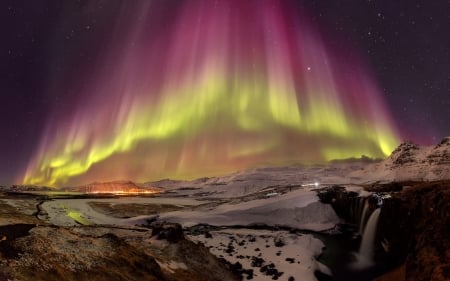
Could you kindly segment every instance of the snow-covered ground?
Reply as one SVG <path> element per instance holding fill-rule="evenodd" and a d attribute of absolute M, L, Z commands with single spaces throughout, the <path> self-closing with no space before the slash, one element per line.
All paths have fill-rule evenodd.
<path fill-rule="evenodd" d="M 189 232 L 188 238 L 198 243 L 204 243 L 216 257 L 222 257 L 233 264 L 239 261 L 248 276 L 252 268 L 253 280 L 270 280 L 277 275 L 279 280 L 315 280 L 314 271 L 318 270 L 330 275 L 329 270 L 315 259 L 321 252 L 324 243 L 309 234 L 300 234 L 296 231 L 274 230 L 277 225 L 301 230 L 322 231 L 334 228 L 340 221 L 331 206 L 320 202 L 315 189 L 338 184 L 365 197 L 369 194 L 362 186 L 364 184 L 385 181 L 450 179 L 450 138 L 443 140 L 440 144 L 432 147 L 421 148 L 407 142 L 398 147 L 388 159 L 374 163 L 367 163 L 355 161 L 335 163 L 328 166 L 260 168 L 239 172 L 224 176 L 186 181 L 165 180 L 143 184 L 142 187 L 161 187 L 167 192 L 155 197 L 131 197 L 76 199 L 57 199 L 43 202 L 39 207 L 42 211 L 36 216 L 54 225 L 71 226 L 80 224 L 89 225 L 121 226 L 127 228 L 148 223 L 148 219 L 180 223 L 186 228 L 200 224 L 205 224 L 216 227 L 206 235 Z M 111 210 L 117 205 L 124 204 L 136 209 L 140 206 L 160 205 L 160 207 L 149 207 L 149 213 L 125 219 L 113 216 Z M 24 200 L 14 200 L 4 199 L 3 202 L 15 208 L 25 208 L 30 216 L 35 213 L 35 206 Z M 185 264 L 173 262 L 162 265 L 168 269 L 185 268 Z M 256 225 L 264 225 L 266 229 L 254 229 Z M 96 205 L 94 209 L 92 203 L 105 203 Z M 157 216 L 153 213 L 162 210 Z"/>
<path fill-rule="evenodd" d="M 91 202 L 102 202 L 114 207 L 114 204 L 167 204 L 184 207 L 182 210 L 159 213 L 159 220 L 179 223 L 186 227 L 201 224 L 207 224 L 217 226 L 244 226 L 239 229 L 228 228 L 211 232 L 213 238 L 206 238 L 201 235 L 187 237 L 194 241 L 204 243 L 215 256 L 224 258 L 233 263 L 239 261 L 245 269 L 253 269 L 254 280 L 271 280 L 274 275 L 264 275 L 268 272 L 282 274 L 278 280 L 287 280 L 291 276 L 298 280 L 315 280 L 314 271 L 319 270 L 329 274 L 328 269 L 316 261 L 315 257 L 319 255 L 323 246 L 321 241 L 308 234 L 291 234 L 286 231 L 254 230 L 244 227 L 256 224 L 263 224 L 267 226 L 285 226 L 298 229 L 321 231 L 333 228 L 340 221 L 331 207 L 318 201 L 316 180 L 312 176 L 303 181 L 293 176 L 272 188 L 275 179 L 264 179 L 264 173 L 258 172 L 259 176 L 248 180 L 229 180 L 230 189 L 225 179 L 221 185 L 199 183 L 195 190 L 183 186 L 180 190 L 172 189 L 170 193 L 156 197 L 135 197 L 76 199 L 57 199 L 44 202 L 41 207 L 47 214 L 46 219 L 52 224 L 65 226 L 79 224 L 95 224 L 125 226 L 127 227 L 144 224 L 148 218 L 155 218 L 154 214 L 134 217 L 126 219 L 115 218 L 92 207 Z M 240 192 L 243 183 L 247 184 L 253 182 L 252 188 Z M 274 239 L 279 237 L 285 245 L 276 248 Z M 232 255 L 224 254 L 229 244 L 234 247 Z M 252 267 L 253 257 L 260 259 L 259 266 Z M 260 272 L 260 268 L 265 266 L 266 272 Z M 189 194 L 181 194 L 187 191 L 196 191 Z M 255 239 L 245 239 L 251 236 Z"/>
<path fill-rule="evenodd" d="M 353 162 L 351 163 L 340 163 L 327 166 L 314 166 L 308 167 L 302 166 L 267 168 L 258 168 L 234 173 L 219 177 L 206 178 L 190 181 L 183 181 L 165 180 L 145 183 L 144 186 L 148 186 L 163 187 L 165 190 L 175 192 L 180 195 L 191 196 L 198 196 L 202 193 L 208 193 L 208 197 L 221 198 L 231 198 L 244 196 L 258 192 L 275 188 L 281 186 L 295 186 L 308 185 L 313 186 L 316 182 L 322 185 L 341 184 L 350 184 L 355 182 L 346 176 L 351 172 L 363 169 L 365 164 L 361 162 Z"/>
<path fill-rule="evenodd" d="M 270 280 L 273 276 L 267 276 L 258 269 L 265 265 L 269 268 L 276 268 L 278 273 L 284 272 L 280 280 L 287 280 L 291 276 L 298 280 L 315 280 L 314 271 L 319 270 L 329 274 L 327 269 L 315 260 L 323 245 L 320 241 L 309 235 L 290 234 L 285 231 L 255 230 L 250 228 L 255 225 L 264 225 L 268 227 L 281 226 L 305 230 L 322 231 L 334 228 L 340 221 L 331 206 L 319 202 L 315 189 L 336 184 L 343 186 L 349 191 L 357 192 L 361 197 L 370 194 L 362 188 L 362 184 L 419 177 L 431 179 L 450 173 L 450 165 L 446 164 L 449 158 L 448 143 L 439 146 L 420 149 L 408 144 L 402 145 L 387 159 L 380 162 L 368 164 L 362 162 L 336 163 L 329 166 L 261 168 L 235 173 L 221 177 L 205 178 L 192 181 L 180 181 L 166 180 L 144 184 L 144 186 L 162 187 L 168 193 L 155 197 L 134 197 L 82 199 L 58 199 L 44 202 L 41 207 L 49 214 L 45 218 L 55 225 L 94 224 L 129 226 L 146 224 L 149 219 L 155 219 L 155 214 L 142 215 L 125 219 L 117 218 L 92 207 L 92 202 L 108 203 L 112 207 L 116 204 L 166 204 L 184 208 L 178 210 L 158 213 L 158 220 L 179 223 L 186 228 L 200 224 L 227 228 L 211 232 L 211 239 L 201 235 L 188 236 L 192 240 L 205 244 L 215 256 L 224 258 L 233 263 L 240 262 L 244 269 L 254 269 L 254 280 Z M 285 246 L 275 247 L 274 239 L 282 235 Z M 265 260 L 259 267 L 252 266 L 256 258 Z M 424 170 L 423 165 L 428 165 L 432 168 Z"/>
<path fill-rule="evenodd" d="M 190 198 L 175 198 L 153 197 L 120 197 L 118 198 L 90 199 L 61 199 L 46 201 L 42 204 L 41 208 L 47 212 L 47 220 L 53 224 L 63 226 L 71 226 L 77 223 L 86 224 L 95 224 L 118 225 L 124 224 L 124 220 L 103 214 L 95 210 L 90 206 L 89 202 L 99 202 L 115 204 L 169 204 L 177 206 L 195 206 L 206 203 L 201 201 Z"/>
<path fill-rule="evenodd" d="M 450 179 L 450 136 L 442 140 L 438 145 L 421 147 L 409 142 L 402 143 L 388 158 L 378 163 L 367 165 L 362 169 L 351 171 L 346 177 L 356 180 L 353 182 L 365 183 L 401 181 L 433 181 Z"/>
<path fill-rule="evenodd" d="M 198 200 L 191 198 L 169 198 L 165 197 L 143 198 L 129 197 L 102 199 L 62 199 L 43 202 L 42 209 L 48 213 L 48 221 L 56 225 L 74 225 L 74 221 L 84 224 L 114 224 L 118 225 L 145 224 L 146 219 L 154 216 L 154 214 L 127 219 L 115 218 L 104 214 L 92 208 L 89 202 L 100 202 L 114 204 L 171 204 L 177 206 L 188 206 L 193 207 L 186 210 L 162 213 L 159 219 L 171 222 L 177 222 L 186 227 L 198 224 L 208 224 L 218 226 L 264 224 L 271 226 L 287 226 L 300 229 L 320 231 L 332 228 L 338 223 L 339 219 L 330 206 L 319 202 L 315 191 L 311 191 L 310 188 L 304 188 L 283 194 L 247 201 L 229 202 L 205 208 L 193 208 L 212 201 Z"/>
<path fill-rule="evenodd" d="M 222 257 L 232 264 L 238 262 L 242 265 L 243 269 L 249 269 L 253 270 L 253 280 L 258 281 L 272 280 L 275 274 L 279 276 L 278 280 L 288 280 L 291 276 L 296 280 L 315 280 L 314 271 L 318 270 L 330 275 L 330 270 L 324 265 L 316 261 L 315 257 L 320 254 L 324 245 L 321 241 L 308 234 L 297 235 L 284 231 L 257 230 L 247 229 L 223 229 L 209 232 L 212 236 L 208 238 L 204 235 L 193 235 L 188 237 L 195 242 L 200 242 L 210 249 L 210 252 L 219 257 Z"/>
<path fill-rule="evenodd" d="M 206 224 L 219 226 L 238 225 L 265 224 L 271 226 L 281 225 L 301 229 L 320 231 L 332 228 L 339 222 L 339 219 L 330 205 L 319 203 L 316 192 L 308 189 L 300 189 L 280 195 L 266 198 L 237 203 L 226 203 L 207 211 L 178 211 L 161 214 L 160 219 L 173 222 L 177 222 L 187 227 L 198 224 Z"/>

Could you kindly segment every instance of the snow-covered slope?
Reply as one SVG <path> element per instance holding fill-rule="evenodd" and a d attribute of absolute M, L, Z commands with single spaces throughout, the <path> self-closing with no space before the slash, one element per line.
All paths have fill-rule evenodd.
<path fill-rule="evenodd" d="M 285 226 L 316 231 L 321 231 L 333 228 L 340 221 L 330 205 L 319 202 L 316 192 L 308 188 L 306 189 L 300 189 L 277 196 L 267 198 L 235 203 L 231 202 L 210 208 L 207 210 L 177 211 L 160 214 L 160 219 L 167 221 L 180 223 L 184 226 L 187 227 L 199 224 L 206 224 L 218 226 L 241 225 L 263 224 L 271 226 Z M 144 224 L 149 217 L 143 216 L 125 220 L 125 224 Z"/>
<path fill-rule="evenodd" d="M 348 177 L 362 181 L 372 182 L 375 181 L 406 181 L 410 180 L 417 181 L 429 181 L 450 179 L 450 137 L 446 137 L 438 144 L 434 146 L 422 147 L 410 142 L 404 142 L 394 150 L 391 156 L 381 162 L 367 165 L 363 170 L 351 172 Z"/>
<path fill-rule="evenodd" d="M 336 163 L 325 166 L 312 166 L 308 167 L 304 166 L 257 168 L 238 172 L 224 176 L 208 178 L 202 178 L 191 181 L 185 181 L 163 180 L 155 182 L 149 182 L 142 185 L 145 187 L 160 187 L 167 191 L 172 191 L 178 194 L 187 196 L 196 195 L 201 192 L 208 193 L 208 197 L 223 198 L 231 198 L 244 196 L 262 191 L 270 192 L 270 190 L 282 186 L 312 186 L 316 182 L 323 184 L 346 184 L 351 183 L 351 180 L 345 176 L 352 171 L 363 169 L 361 168 L 366 164 L 362 162 L 354 162 L 350 163 Z"/>

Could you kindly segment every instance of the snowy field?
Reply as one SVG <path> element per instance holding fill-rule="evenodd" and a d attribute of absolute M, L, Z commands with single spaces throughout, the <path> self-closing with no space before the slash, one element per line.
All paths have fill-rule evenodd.
<path fill-rule="evenodd" d="M 320 231 L 334 228 L 339 219 L 330 206 L 319 202 L 313 186 L 301 187 L 282 193 L 276 193 L 272 191 L 267 191 L 268 196 L 246 197 L 237 198 L 229 196 L 220 199 L 206 195 L 196 198 L 192 195 L 188 197 L 132 197 L 110 198 L 80 199 L 58 199 L 44 202 L 41 207 L 47 214 L 42 218 L 55 225 L 70 226 L 82 224 L 87 225 L 111 225 L 129 227 L 145 224 L 147 219 L 155 218 L 155 214 L 134 217 L 125 219 L 113 217 L 93 208 L 91 203 L 108 203 L 111 208 L 125 204 L 169 204 L 184 208 L 178 211 L 158 213 L 159 220 L 180 223 L 185 227 L 189 227 L 199 224 L 207 224 L 213 226 L 242 226 L 238 229 L 232 228 L 211 231 L 209 239 L 202 235 L 188 235 L 187 238 L 197 243 L 202 243 L 209 248 L 211 253 L 234 264 L 239 262 L 244 270 L 252 270 L 252 280 L 271 280 L 275 276 L 280 280 L 315 280 L 314 271 L 318 270 L 330 274 L 329 270 L 323 265 L 317 262 L 316 258 L 321 252 L 324 243 L 309 234 L 299 234 L 281 230 L 251 229 L 254 224 L 263 224 L 268 227 L 282 226 L 307 230 Z"/>
<path fill-rule="evenodd" d="M 326 274 L 331 274 L 327 267 L 317 262 L 316 258 L 322 251 L 323 243 L 309 234 L 301 234 L 295 231 L 276 230 L 277 227 L 295 230 L 324 231 L 333 229 L 340 221 L 331 206 L 320 202 L 316 192 L 317 188 L 335 184 L 345 185 L 348 190 L 364 193 L 361 186 L 350 184 L 345 177 L 347 173 L 361 169 L 358 165 L 348 164 L 337 167 L 283 168 L 259 169 L 236 173 L 222 177 L 201 179 L 193 181 L 164 181 L 146 184 L 165 188 L 166 193 L 153 197 L 130 197 L 79 199 L 56 199 L 44 202 L 41 206 L 42 212 L 39 217 L 55 225 L 67 226 L 80 225 L 109 225 L 127 227 L 133 227 L 148 224 L 148 219 L 179 223 L 186 229 L 201 224 L 217 227 L 206 235 L 187 232 L 187 238 L 197 243 L 201 243 L 208 247 L 211 253 L 233 264 L 240 263 L 245 276 L 258 280 L 317 280 L 313 273 L 318 270 Z M 176 210 L 145 214 L 124 218 L 113 216 L 107 211 L 128 205 L 138 209 L 142 206 L 152 206 L 171 205 Z M 92 207 L 97 204 L 107 206 L 107 210 Z M 255 225 L 264 225 L 263 229 L 255 229 Z"/>
<path fill-rule="evenodd" d="M 328 268 L 324 265 L 316 261 L 315 257 L 319 255 L 324 245 L 320 240 L 315 238 L 310 234 L 293 234 L 286 231 L 254 230 L 252 229 L 225 229 L 209 232 L 212 236 L 198 235 L 189 236 L 190 239 L 198 243 L 203 243 L 215 255 L 224 259 L 233 264 L 240 263 L 243 269 L 252 271 L 246 274 L 244 279 L 251 275 L 255 281 L 273 280 L 276 275 L 278 280 L 315 280 L 314 271 L 318 270 L 328 274 L 331 274 Z"/>

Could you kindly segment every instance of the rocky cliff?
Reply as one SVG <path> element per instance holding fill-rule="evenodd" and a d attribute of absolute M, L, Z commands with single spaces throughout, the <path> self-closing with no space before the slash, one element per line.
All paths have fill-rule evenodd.
<path fill-rule="evenodd" d="M 450 136 L 443 139 L 440 143 L 434 146 L 421 147 L 409 141 L 401 144 L 396 148 L 388 158 L 378 163 L 370 164 L 365 167 L 361 170 L 350 173 L 349 177 L 368 182 L 380 181 L 384 182 L 401 181 L 433 181 L 450 179 Z"/>
<path fill-rule="evenodd" d="M 160 226 L 159 232 L 153 235 L 154 229 L 130 229 L 104 226 L 86 227 L 60 227 L 52 225 L 19 224 L 0 225 L 0 255 L 1 259 L 0 268 L 0 280 L 91 280 L 95 281 L 118 280 L 152 280 L 156 281 L 195 280 L 199 281 L 214 280 L 239 280 L 231 273 L 229 266 L 209 253 L 208 249 L 185 239 L 180 226 Z M 160 235 L 164 232 L 165 236 Z"/>
<path fill-rule="evenodd" d="M 404 183 L 388 184 L 384 186 L 378 186 L 381 192 L 372 187 L 374 193 L 366 199 L 369 204 L 369 209 L 373 209 L 381 206 L 381 210 L 377 230 L 375 246 L 375 256 L 380 268 L 393 271 L 376 279 L 378 281 L 439 281 L 450 280 L 450 181 L 436 181 L 438 182 Z M 359 219 L 354 220 L 358 215 L 357 209 L 361 198 L 353 192 L 346 191 L 344 187 L 336 187 L 323 189 L 318 195 L 323 202 L 332 204 L 337 213 L 350 224 L 357 224 Z M 381 203 L 378 198 L 383 198 Z"/>

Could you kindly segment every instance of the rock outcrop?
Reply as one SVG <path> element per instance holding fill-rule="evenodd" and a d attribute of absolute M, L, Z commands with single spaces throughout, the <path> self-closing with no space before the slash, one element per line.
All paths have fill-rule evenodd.
<path fill-rule="evenodd" d="M 78 227 L 61 227 L 50 225 L 10 225 L 0 227 L 0 234 L 5 237 L 0 243 L 0 280 L 91 280 L 95 281 L 118 280 L 146 280 L 153 281 L 198 280 L 237 280 L 228 265 L 222 262 L 211 254 L 205 247 L 185 239 L 181 227 L 175 224 L 164 225 L 159 225 L 159 236 L 164 233 L 165 237 L 151 238 L 151 229 L 131 229 L 102 226 Z"/>
<path fill-rule="evenodd" d="M 376 260 L 386 269 L 394 269 L 389 273 L 377 279 L 377 281 L 386 281 L 390 280 L 403 281 L 439 281 L 450 280 L 450 181 L 438 181 L 436 182 L 408 183 L 388 184 L 386 187 L 382 187 L 383 193 L 378 192 L 366 199 L 369 204 L 369 209 L 374 209 L 381 203 L 381 211 L 377 231 L 375 249 Z M 319 196 L 324 203 L 331 203 L 337 214 L 351 223 L 359 223 L 354 218 L 355 210 L 361 209 L 361 199 L 355 193 L 347 191 L 342 187 L 332 187 L 320 191 Z M 403 186 L 403 190 L 399 191 L 398 186 Z M 375 199 L 382 198 L 382 202 Z"/>
<path fill-rule="evenodd" d="M 157 222 L 153 224 L 152 225 L 152 237 L 156 236 L 159 240 L 165 239 L 166 240 L 170 243 L 176 243 L 184 239 L 184 236 L 182 228 L 180 224 L 176 223 L 163 223 Z"/>
<path fill-rule="evenodd" d="M 407 219 L 402 218 L 405 230 L 411 233 L 411 237 L 408 244 L 406 262 L 406 280 L 410 280 L 425 281 L 425 280 L 438 281 L 450 280 L 450 190 L 450 182 L 439 182 L 435 183 L 425 183 L 416 185 L 402 193 L 401 198 L 405 209 L 403 211 L 405 216 L 409 215 Z"/>
<path fill-rule="evenodd" d="M 440 143 L 434 146 L 425 147 L 421 147 L 408 141 L 399 145 L 388 158 L 378 163 L 367 165 L 364 169 L 349 174 L 349 178 L 360 179 L 369 182 L 373 182 L 380 181 L 384 182 L 401 181 L 433 181 L 450 179 L 450 136 L 443 139 Z"/>

